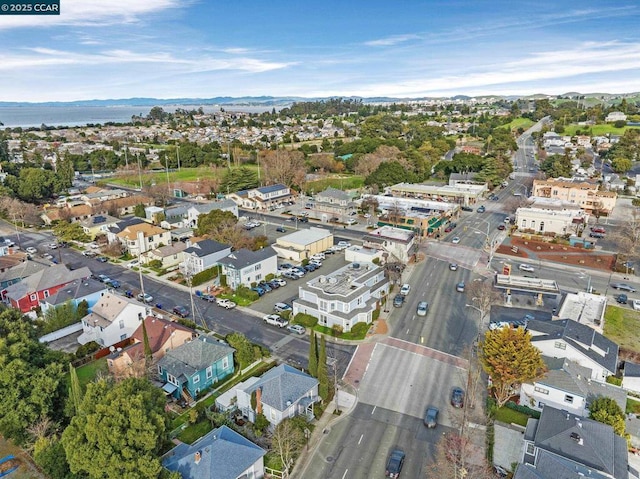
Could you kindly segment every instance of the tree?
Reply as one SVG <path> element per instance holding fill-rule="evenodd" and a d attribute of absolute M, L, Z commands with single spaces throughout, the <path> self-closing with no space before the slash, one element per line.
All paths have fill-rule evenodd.
<path fill-rule="evenodd" d="M 397 161 L 383 162 L 375 171 L 365 178 L 365 185 L 376 185 L 380 188 L 403 182 L 413 182 L 415 178 L 414 174 L 404 166 Z"/>
<path fill-rule="evenodd" d="M 238 222 L 238 219 L 232 212 L 215 209 L 206 214 L 198 216 L 197 235 L 224 236 L 224 230 L 235 229 Z"/>
<path fill-rule="evenodd" d="M 304 444 L 304 434 L 296 424 L 292 418 L 286 418 L 277 425 L 272 436 L 272 447 L 274 451 L 281 459 L 284 469 L 288 472 L 290 466 L 293 462 L 295 456 Z"/>
<path fill-rule="evenodd" d="M 589 407 L 589 417 L 594 420 L 611 426 L 613 429 L 615 434 L 625 437 L 626 421 L 625 413 L 615 401 L 608 397 L 601 396 L 592 401 Z"/>
<path fill-rule="evenodd" d="M 326 402 L 330 401 L 333 397 L 332 390 L 329 379 L 327 363 L 326 344 L 326 340 L 323 334 L 320 339 L 320 347 L 318 353 L 318 359 L 317 378 L 319 383 L 318 395 Z"/>
<path fill-rule="evenodd" d="M 288 187 L 297 186 L 301 188 L 305 185 L 306 167 L 303 153 L 299 151 L 279 150 L 263 150 L 258 153 L 260 165 L 264 176 L 264 182 L 267 184 L 283 184 Z"/>
<path fill-rule="evenodd" d="M 379 145 L 374 152 L 365 154 L 357 162 L 354 168 L 354 172 L 359 175 L 366 177 L 372 173 L 384 162 L 398 160 L 400 157 L 400 151 L 396 146 L 392 147 L 385 145 Z"/>
<path fill-rule="evenodd" d="M 129 378 L 116 384 L 104 379 L 89 384 L 79 412 L 62 434 L 62 441 L 72 473 L 86 473 L 90 478 L 101 479 L 133 479 L 140 478 L 157 479 L 162 469 L 160 458 L 161 449 L 166 438 L 167 426 L 164 411 L 165 398 L 161 391 L 145 379 Z"/>
<path fill-rule="evenodd" d="M 226 342 L 235 349 L 234 355 L 240 369 L 244 369 L 253 363 L 256 359 L 260 359 L 256 355 L 256 349 L 252 343 L 241 333 L 230 333 L 225 338 Z"/>
<path fill-rule="evenodd" d="M 612 169 L 617 173 L 626 173 L 632 168 L 633 164 L 631 160 L 627 158 L 621 157 L 615 157 L 611 163 Z"/>
<path fill-rule="evenodd" d="M 78 376 L 75 367 L 69 362 L 70 382 L 70 391 L 69 398 L 72 405 L 74 414 L 78 414 L 82 403 L 83 394 L 82 389 L 80 385 Z"/>
<path fill-rule="evenodd" d="M 54 175 L 52 171 L 35 168 L 22 168 L 18 180 L 18 188 L 16 192 L 19 198 L 30 203 L 35 203 L 42 200 L 50 198 L 54 192 Z"/>
<path fill-rule="evenodd" d="M 468 289 L 468 296 L 472 298 L 473 304 L 478 308 L 480 315 L 480 319 L 479 323 L 480 327 L 484 324 L 485 318 L 489 315 L 492 305 L 501 300 L 501 294 L 494 288 L 491 280 L 486 279 L 483 281 L 474 281 L 469 284 Z"/>
<path fill-rule="evenodd" d="M 318 360 L 317 345 L 317 341 L 314 329 L 311 329 L 310 336 L 310 342 L 308 364 L 308 371 L 311 376 L 317 377 L 318 371 Z"/>
<path fill-rule="evenodd" d="M 153 353 L 150 344 L 148 333 L 146 327 L 146 323 L 143 319 L 142 324 L 143 342 L 145 370 L 149 371 L 152 366 L 153 358 Z"/>
<path fill-rule="evenodd" d="M 137 204 L 134 208 L 134 216 L 141 218 L 145 218 L 146 216 L 145 205 L 141 203 Z"/>
<path fill-rule="evenodd" d="M 503 406 L 514 394 L 515 390 L 524 382 L 539 378 L 545 371 L 545 366 L 539 350 L 531 344 L 529 333 L 523 328 L 504 327 L 491 331 L 487 331 L 481 346 L 480 360 L 485 371 L 491 377 L 495 399 L 499 407 Z"/>

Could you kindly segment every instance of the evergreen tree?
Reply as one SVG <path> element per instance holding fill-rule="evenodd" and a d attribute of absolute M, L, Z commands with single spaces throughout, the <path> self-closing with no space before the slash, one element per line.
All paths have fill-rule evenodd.
<path fill-rule="evenodd" d="M 145 371 L 149 371 L 152 364 L 152 352 L 148 335 L 145 322 L 143 319 L 142 323 L 143 341 L 145 361 Z"/>
<path fill-rule="evenodd" d="M 70 379 L 70 398 L 73 406 L 74 414 L 78 414 L 80 410 L 80 404 L 81 406 L 83 396 L 82 391 L 77 374 L 76 370 L 71 363 L 69 363 Z"/>
<path fill-rule="evenodd" d="M 311 376 L 317 377 L 318 371 L 317 339 L 316 341 L 315 331 L 311 328 L 310 339 L 310 344 L 308 366 L 308 371 Z"/>
<path fill-rule="evenodd" d="M 330 385 L 329 376 L 327 366 L 326 343 L 324 335 L 320 338 L 320 345 L 318 359 L 317 377 L 319 382 L 319 396 L 326 402 L 330 401 L 333 397 L 333 389 Z"/>

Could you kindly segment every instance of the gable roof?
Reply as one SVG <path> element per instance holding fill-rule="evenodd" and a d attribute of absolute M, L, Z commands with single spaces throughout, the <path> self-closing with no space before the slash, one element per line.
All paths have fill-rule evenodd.
<path fill-rule="evenodd" d="M 181 376 L 190 377 L 197 372 L 203 370 L 212 365 L 235 350 L 229 346 L 211 338 L 204 336 L 200 337 L 167 352 L 163 358 L 159 361 L 158 365 L 165 369 L 172 375 L 177 378 Z"/>
<path fill-rule="evenodd" d="M 194 243 L 183 251 L 187 254 L 192 254 L 198 257 L 202 257 L 207 256 L 211 254 L 217 253 L 231 248 L 231 246 L 220 243 L 214 240 L 207 239 Z"/>
<path fill-rule="evenodd" d="M 19 299 L 30 293 L 42 291 L 72 282 L 72 281 L 83 278 L 87 278 L 91 276 L 91 271 L 86 266 L 72 271 L 62 264 L 57 264 L 40 270 L 24 279 L 20 282 L 9 286 L 6 289 L 7 296 L 13 299 Z"/>
<path fill-rule="evenodd" d="M 625 360 L 623 372 L 624 377 L 640 377 L 640 364 L 633 363 L 627 360 L 626 362 Z"/>
<path fill-rule="evenodd" d="M 171 256 L 179 253 L 185 251 L 186 247 L 185 243 L 178 241 L 172 243 L 172 244 L 160 247 L 153 250 L 149 253 L 155 256 L 164 258 L 165 257 Z"/>
<path fill-rule="evenodd" d="M 336 199 L 340 201 L 351 201 L 351 198 L 349 194 L 341 190 L 332 187 L 328 187 L 322 192 L 316 194 L 316 200 L 320 198 L 332 198 Z"/>
<path fill-rule="evenodd" d="M 46 268 L 49 268 L 49 265 L 36 261 L 21 261 L 17 264 L 16 264 L 0 274 L 0 282 L 11 281 L 18 279 L 20 280 L 36 273 Z M 10 258 L 16 255 L 11 255 L 7 257 Z M 6 256 L 1 258 L 7 258 Z"/>
<path fill-rule="evenodd" d="M 128 226 L 116 235 L 120 238 L 124 238 L 128 240 L 137 240 L 137 233 L 142 232 L 145 237 L 149 237 L 157 235 L 162 234 L 167 231 L 163 229 L 145 222 Z"/>
<path fill-rule="evenodd" d="M 291 405 L 287 402 L 294 403 L 304 396 L 319 383 L 317 379 L 297 369 L 285 364 L 281 365 L 268 371 L 264 374 L 254 383 L 248 386 L 248 388 L 244 391 L 250 394 L 259 388 L 262 389 L 261 397 L 262 403 L 270 406 L 279 411 L 284 411 Z"/>
<path fill-rule="evenodd" d="M 144 320 L 144 324 L 147 331 L 147 336 L 149 340 L 149 344 L 152 354 L 158 352 L 170 339 L 174 334 L 175 331 L 183 331 L 191 333 L 195 336 L 195 331 L 176 322 L 153 316 L 147 316 Z M 125 350 L 131 358 L 144 356 L 144 337 L 142 325 L 142 323 L 133 333 L 131 337 L 136 341 L 133 345 L 129 346 Z"/>
<path fill-rule="evenodd" d="M 184 479 L 236 479 L 267 453 L 266 451 L 226 426 L 222 426 L 210 432 L 191 445 L 181 444 L 170 451 L 163 459 L 163 466 L 170 471 L 178 471 Z M 196 453 L 200 453 L 200 458 L 196 464 Z M 258 477 L 262 477 L 262 471 L 258 471 Z"/>
<path fill-rule="evenodd" d="M 282 184 L 276 184 L 272 185 L 266 186 L 256 188 L 257 191 L 263 194 L 265 194 L 279 191 L 288 189 L 288 187 Z"/>
<path fill-rule="evenodd" d="M 236 204 L 232 200 L 226 199 L 221 201 L 216 201 L 192 205 L 189 209 L 194 209 L 201 214 L 206 214 L 214 210 L 218 210 L 228 208 L 235 208 Z"/>
<path fill-rule="evenodd" d="M 74 218 L 83 216 L 87 216 L 91 215 L 92 211 L 92 207 L 85 204 L 69 207 L 55 208 L 45 211 L 44 215 L 51 221 L 55 221 L 60 219 L 64 216 L 65 217 Z"/>
<path fill-rule="evenodd" d="M 530 320 L 528 324 L 527 329 L 532 332 L 541 334 L 533 334 L 531 338 L 532 343 L 539 341 L 544 341 L 562 339 L 584 355 L 600 365 L 613 374 L 615 374 L 618 360 L 618 345 L 593 329 L 586 325 L 582 324 L 570 319 L 551 321 Z"/>
<path fill-rule="evenodd" d="M 89 278 L 80 280 L 76 280 L 72 283 L 58 290 L 55 294 L 48 297 L 45 302 L 51 305 L 59 305 L 71 300 L 83 298 L 92 294 L 102 291 L 107 291 L 107 286 L 99 281 Z"/>
<path fill-rule="evenodd" d="M 233 252 L 224 258 L 220 259 L 218 262 L 234 269 L 242 269 L 248 266 L 259 263 L 265 259 L 276 256 L 276 252 L 269 246 L 268 246 L 257 251 L 252 251 L 244 248 Z"/>
<path fill-rule="evenodd" d="M 616 478 L 623 477 L 627 470 L 626 440 L 620 436 L 615 435 L 611 426 L 586 418 L 582 417 L 545 405 L 538 423 L 534 441 L 536 447 L 567 459 L 575 463 L 607 473 Z"/>
<path fill-rule="evenodd" d="M 165 209 L 165 218 L 169 218 L 178 217 L 182 218 L 186 217 L 189 207 L 182 205 L 170 208 Z"/>
<path fill-rule="evenodd" d="M 95 215 L 88 218 L 84 220 L 80 221 L 80 225 L 84 227 L 90 228 L 103 225 L 110 225 L 115 224 L 120 220 L 107 214 L 102 215 Z"/>
<path fill-rule="evenodd" d="M 118 318 L 128 305 L 134 305 L 144 311 L 144 307 L 141 303 L 127 297 L 110 293 L 104 293 L 92 308 L 91 312 L 81 320 L 92 326 L 108 327 Z M 141 315 L 137 316 L 141 319 Z"/>
<path fill-rule="evenodd" d="M 109 226 L 109 230 L 115 233 L 122 231 L 128 227 L 144 223 L 147 223 L 141 218 L 137 217 L 133 216 L 135 217 L 128 218 L 121 220 L 114 225 Z"/>

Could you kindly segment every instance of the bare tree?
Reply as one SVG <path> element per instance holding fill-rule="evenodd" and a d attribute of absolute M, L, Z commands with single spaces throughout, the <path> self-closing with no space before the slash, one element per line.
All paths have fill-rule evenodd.
<path fill-rule="evenodd" d="M 272 446 L 274 450 L 279 456 L 282 462 L 284 469 L 288 472 L 290 467 L 293 463 L 294 458 L 298 451 L 303 447 L 305 438 L 301 430 L 293 424 L 292 419 L 283 419 L 276 427 L 272 437 Z"/>
<path fill-rule="evenodd" d="M 482 479 L 487 479 L 495 477 L 484 459 L 477 461 L 471 461 L 469 460 L 477 455 L 477 446 L 468 439 L 455 433 L 445 433 L 437 444 L 434 463 L 427 468 L 426 477 L 436 477 L 445 479 L 463 479 L 467 478 Z"/>
<path fill-rule="evenodd" d="M 468 287 L 468 294 L 472 299 L 473 304 L 478 310 L 480 314 L 479 330 L 481 330 L 486 318 L 489 316 L 492 305 L 499 302 L 501 298 L 499 291 L 494 288 L 493 283 L 489 278 L 482 281 L 473 281 Z"/>
<path fill-rule="evenodd" d="M 296 185 L 302 187 L 306 176 L 306 167 L 303 153 L 299 151 L 279 150 L 263 150 L 258 153 L 265 183 L 270 184 L 280 183 L 290 187 Z"/>
<path fill-rule="evenodd" d="M 404 209 L 400 206 L 398 202 L 394 202 L 391 206 L 387 211 L 387 218 L 389 222 L 393 223 L 393 225 L 397 227 L 398 223 L 400 223 L 402 218 L 404 217 Z"/>
<path fill-rule="evenodd" d="M 366 154 L 361 158 L 358 161 L 354 168 L 354 173 L 364 176 L 368 176 L 376 170 L 380 165 L 382 163 L 386 161 L 400 160 L 401 152 L 396 146 L 379 145 L 374 152 Z"/>

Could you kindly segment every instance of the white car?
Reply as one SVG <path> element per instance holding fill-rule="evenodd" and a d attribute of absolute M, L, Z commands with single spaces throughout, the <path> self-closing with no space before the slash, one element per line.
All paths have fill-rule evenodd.
<path fill-rule="evenodd" d="M 371 214 L 369 213 L 365 213 L 363 216 L 368 219 L 369 218 L 371 218 Z"/>
<path fill-rule="evenodd" d="M 140 293 L 137 295 L 137 299 L 140 301 L 147 303 L 151 303 L 153 300 L 153 296 L 147 293 Z"/>
<path fill-rule="evenodd" d="M 311 260 L 310 260 L 308 264 L 313 265 L 319 268 L 320 267 L 322 266 L 322 262 L 319 260 L 313 259 Z"/>
<path fill-rule="evenodd" d="M 277 283 L 281 287 L 286 286 L 287 282 L 283 279 L 279 278 L 275 278 L 273 281 Z"/>
<path fill-rule="evenodd" d="M 37 249 L 33 247 L 28 247 L 27 249 L 26 247 L 26 252 L 31 254 L 35 254 L 37 253 Z"/>
<path fill-rule="evenodd" d="M 309 258 L 312 260 L 325 260 L 326 258 L 325 254 L 323 253 L 316 253 Z"/>
<path fill-rule="evenodd" d="M 640 310 L 640 300 L 636 299 L 635 298 L 632 302 L 633 309 L 636 310 Z"/>
<path fill-rule="evenodd" d="M 357 220 L 353 218 L 349 218 L 346 222 L 347 225 L 350 225 L 357 224 Z"/>
<path fill-rule="evenodd" d="M 301 335 L 305 334 L 306 330 L 303 326 L 296 324 L 292 324 L 294 325 L 290 325 L 286 328 L 290 331 L 297 334 Z"/>
<path fill-rule="evenodd" d="M 56 243 L 51 243 L 47 246 L 51 249 L 56 249 L 58 248 L 58 244 Z"/>
<path fill-rule="evenodd" d="M 131 269 L 139 266 L 139 262 L 138 260 L 134 260 L 126 264 L 126 268 Z"/>
<path fill-rule="evenodd" d="M 97 243 L 93 242 L 89 244 L 89 247 L 92 249 L 99 249 L 100 247 Z"/>
<path fill-rule="evenodd" d="M 266 323 L 272 325 L 277 326 L 280 328 L 282 328 L 288 325 L 288 321 L 280 316 L 276 314 L 271 314 L 264 316 L 263 319 Z"/>
<path fill-rule="evenodd" d="M 522 264 L 517 268 L 521 271 L 528 272 L 532 273 L 535 272 L 535 268 L 533 266 L 526 264 Z"/>
<path fill-rule="evenodd" d="M 346 241 L 340 241 L 339 243 L 338 241 L 338 246 L 344 249 L 351 247 L 351 243 Z"/>
<path fill-rule="evenodd" d="M 408 284 L 403 284 L 400 290 L 400 294 L 404 296 L 407 296 L 409 293 L 411 289 L 411 286 Z"/>
<path fill-rule="evenodd" d="M 221 307 L 223 307 L 226 309 L 232 309 L 236 307 L 236 303 L 228 299 L 218 298 L 220 299 L 216 299 L 216 304 Z"/>
<path fill-rule="evenodd" d="M 453 244 L 459 244 L 460 242 L 460 238 L 456 236 L 456 237 L 453 238 L 452 241 Z"/>

